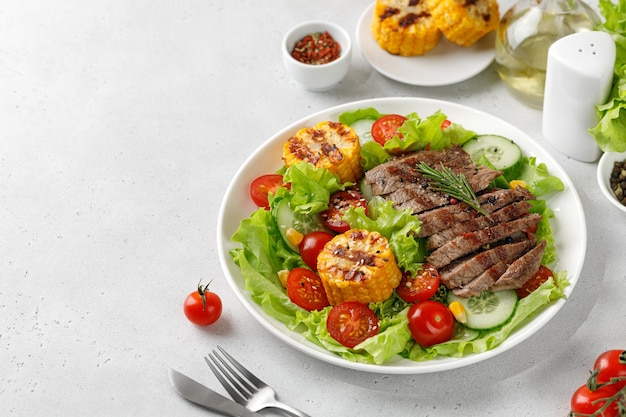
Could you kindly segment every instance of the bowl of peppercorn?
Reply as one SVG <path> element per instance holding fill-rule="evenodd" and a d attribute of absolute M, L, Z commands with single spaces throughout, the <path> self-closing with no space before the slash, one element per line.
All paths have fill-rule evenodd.
<path fill-rule="evenodd" d="M 598 182 L 603 193 L 612 204 L 619 209 L 622 213 L 626 214 L 626 152 L 619 153 L 617 152 L 605 152 L 600 159 L 598 164 L 597 177 Z"/>
<path fill-rule="evenodd" d="M 297 25 L 289 30 L 283 38 L 282 47 L 283 62 L 287 71 L 296 84 L 309 91 L 318 92 L 330 90 L 341 82 L 347 74 L 351 63 L 352 42 L 348 33 L 341 27 L 331 22 L 319 21 L 308 21 Z"/>

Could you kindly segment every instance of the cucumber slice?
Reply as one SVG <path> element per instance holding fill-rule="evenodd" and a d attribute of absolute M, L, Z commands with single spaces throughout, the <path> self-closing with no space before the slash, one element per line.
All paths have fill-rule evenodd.
<path fill-rule="evenodd" d="M 298 247 L 292 244 L 287 237 L 287 229 L 292 228 L 305 235 L 313 231 L 326 230 L 320 215 L 316 214 L 311 215 L 299 213 L 293 211 L 288 200 L 283 199 L 274 207 L 273 214 L 279 228 L 279 230 L 283 239 L 294 251 L 298 252 Z"/>
<path fill-rule="evenodd" d="M 362 119 L 353 123 L 351 126 L 357 134 L 360 139 L 360 143 L 363 144 L 367 142 L 372 140 L 371 129 L 373 124 L 376 120 L 368 119 Z"/>
<path fill-rule="evenodd" d="M 463 149 L 469 154 L 472 161 L 477 162 L 483 155 L 495 169 L 502 171 L 504 176 L 511 179 L 515 178 L 518 172 L 523 159 L 523 154 L 519 146 L 511 140 L 502 136 L 496 135 L 480 135 L 463 144 Z"/>
<path fill-rule="evenodd" d="M 464 326 L 456 324 L 452 339 L 448 342 L 465 342 L 470 341 L 475 339 L 479 336 L 480 332 L 476 330 L 468 328 Z M 443 343 L 448 343 L 447 341 Z"/>
<path fill-rule="evenodd" d="M 463 324 L 468 328 L 476 330 L 483 330 L 492 329 L 500 326 L 507 322 L 514 312 L 517 304 L 518 298 L 517 294 L 515 290 L 505 290 L 493 292 L 485 291 L 478 296 L 467 298 L 460 297 L 449 291 L 447 301 L 449 303 L 456 301 L 460 302 L 466 310 L 467 318 L 467 322 Z"/>
<path fill-rule="evenodd" d="M 363 195 L 368 203 L 373 197 L 373 193 L 372 189 L 371 184 L 370 184 L 366 182 L 365 177 L 363 177 L 360 182 L 359 187 L 360 190 Z"/>

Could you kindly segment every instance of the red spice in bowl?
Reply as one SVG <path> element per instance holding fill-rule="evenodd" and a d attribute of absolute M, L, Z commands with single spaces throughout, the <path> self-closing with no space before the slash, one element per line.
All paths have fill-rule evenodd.
<path fill-rule="evenodd" d="M 319 65 L 328 63 L 338 59 L 341 53 L 341 47 L 327 31 L 321 33 L 319 32 L 307 35 L 296 43 L 291 53 L 292 57 L 302 63 L 314 65 Z"/>

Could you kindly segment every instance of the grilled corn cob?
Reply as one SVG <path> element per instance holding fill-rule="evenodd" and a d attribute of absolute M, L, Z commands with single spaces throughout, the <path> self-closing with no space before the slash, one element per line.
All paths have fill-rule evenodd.
<path fill-rule="evenodd" d="M 319 123 L 315 127 L 305 128 L 298 131 L 295 136 L 290 137 L 283 147 L 283 161 L 287 167 L 294 165 L 301 161 L 306 161 L 318 167 L 323 167 L 338 175 L 343 183 L 348 182 L 355 182 L 361 177 L 362 173 L 359 137 L 352 128 L 344 124 L 337 122 L 328 121 Z"/>
<path fill-rule="evenodd" d="M 422 55 L 431 50 L 438 44 L 441 34 L 435 23 L 428 8 L 426 0 L 377 0 L 376 2 L 372 24 L 372 34 L 382 48 L 393 54 L 404 56 Z"/>
<path fill-rule="evenodd" d="M 470 46 L 487 34 L 497 28 L 499 24 L 499 10 L 497 0 L 426 0 L 435 23 L 448 40 L 460 46 Z"/>
<path fill-rule="evenodd" d="M 332 306 L 346 301 L 358 301 L 364 303 L 384 301 L 390 297 L 394 289 L 399 285 L 402 275 L 386 238 L 377 232 L 364 230 L 353 229 L 336 236 L 329 242 L 325 246 L 318 256 L 318 273 L 324 286 L 327 297 Z"/>

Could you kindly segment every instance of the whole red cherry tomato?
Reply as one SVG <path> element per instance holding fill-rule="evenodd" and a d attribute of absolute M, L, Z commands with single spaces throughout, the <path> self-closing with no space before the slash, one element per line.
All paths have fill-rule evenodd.
<path fill-rule="evenodd" d="M 220 318 L 222 311 L 222 303 L 220 297 L 216 294 L 208 290 L 211 283 L 210 281 L 204 288 L 200 283 L 197 290 L 189 294 L 186 298 L 183 306 L 185 314 L 189 321 L 200 326 L 206 326 L 214 323 Z"/>
<path fill-rule="evenodd" d="M 298 247 L 300 255 L 305 263 L 313 270 L 317 270 L 317 259 L 319 254 L 326 244 L 335 236 L 330 233 L 322 231 L 314 231 L 303 236 L 303 238 Z"/>
<path fill-rule="evenodd" d="M 446 305 L 437 301 L 429 300 L 421 301 L 411 306 L 408 311 L 409 329 L 414 340 L 422 346 L 427 347 L 448 341 L 452 338 L 454 331 L 454 317 Z"/>
<path fill-rule="evenodd" d="M 617 389 L 621 389 L 626 386 L 626 351 L 616 349 L 607 351 L 599 355 L 595 362 L 592 377 L 597 385 L 607 384 L 612 383 Z"/>
<path fill-rule="evenodd" d="M 599 417 L 615 417 L 619 416 L 618 402 L 614 398 L 604 411 L 599 414 L 594 414 L 597 412 L 605 405 L 607 399 L 612 397 L 618 390 L 612 385 L 608 385 L 600 387 L 592 392 L 586 385 L 581 385 L 574 393 L 571 399 L 571 410 L 576 416 L 576 413 L 583 415 L 593 415 Z"/>

